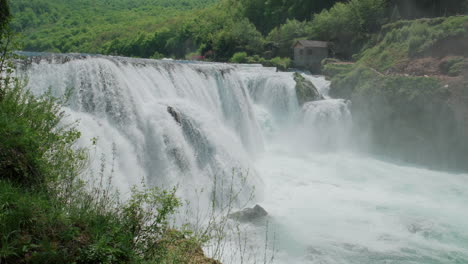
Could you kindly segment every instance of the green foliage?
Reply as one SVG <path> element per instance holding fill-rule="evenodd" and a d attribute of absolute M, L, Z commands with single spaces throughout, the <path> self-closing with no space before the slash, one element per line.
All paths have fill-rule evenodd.
<path fill-rule="evenodd" d="M 396 9 L 403 19 L 415 19 L 423 17 L 437 17 L 446 16 L 467 14 L 468 10 L 468 2 L 465 0 L 388 0 L 390 6 L 394 7 L 394 11 Z"/>
<path fill-rule="evenodd" d="M 458 76 L 461 72 L 465 66 L 464 59 L 463 57 L 452 57 L 447 60 L 442 62 L 439 66 L 442 72 L 450 76 Z"/>
<path fill-rule="evenodd" d="M 238 52 L 234 54 L 230 60 L 230 62 L 235 63 L 246 63 L 247 61 L 247 56 L 248 56 L 246 52 Z"/>
<path fill-rule="evenodd" d="M 337 3 L 329 10 L 325 10 L 315 16 L 312 22 L 311 37 L 322 40 L 332 41 L 336 44 L 335 49 L 335 53 L 339 56 L 347 58 L 359 50 L 368 38 L 370 34 L 378 31 L 385 21 L 384 13 L 386 9 L 385 0 L 352 0 L 346 3 Z"/>
<path fill-rule="evenodd" d="M 298 20 L 287 20 L 285 24 L 280 25 L 280 26 L 275 28 L 270 32 L 266 38 L 274 47 L 275 51 L 275 55 L 283 57 L 290 57 L 292 52 L 292 46 L 296 40 L 302 38 L 306 38 L 310 33 L 310 23 L 297 21 Z"/>
<path fill-rule="evenodd" d="M 212 41 L 212 45 L 215 55 L 215 59 L 223 61 L 227 61 L 235 52 L 244 51 L 251 53 L 257 53 L 261 51 L 263 47 L 263 37 L 248 20 L 244 19 L 240 21 L 233 21 L 233 23 L 228 25 L 228 27 L 216 33 Z"/>
<path fill-rule="evenodd" d="M 240 18 L 222 11 L 228 8 L 224 3 L 216 6 L 195 12 L 190 16 L 180 16 L 166 23 L 153 34 L 143 33 L 132 39 L 115 40 L 105 46 L 104 53 L 130 56 L 145 57 L 149 57 L 154 54 L 162 54 L 167 57 L 184 58 L 190 53 L 196 52 L 210 60 L 227 61 L 237 52 L 260 53 L 263 48 L 263 37 L 247 19 Z"/>
<path fill-rule="evenodd" d="M 325 63 L 322 68 L 322 73 L 327 76 L 334 76 L 339 75 L 339 74 L 348 72 L 352 69 L 354 65 L 350 63 L 341 63 L 337 62 L 335 63 L 331 62 L 329 63 Z"/>
<path fill-rule="evenodd" d="M 449 68 L 448 75 L 451 76 L 457 76 L 461 74 L 463 69 L 467 67 L 466 66 L 464 62 L 459 62 L 454 64 Z"/>
<path fill-rule="evenodd" d="M 260 55 L 247 56 L 247 53 L 243 52 L 239 52 L 241 53 L 236 53 L 230 61 L 230 62 L 237 63 L 261 64 L 264 66 L 269 67 L 275 67 L 279 70 L 282 71 L 286 71 L 291 67 L 292 63 L 291 59 L 290 58 L 286 58 L 276 57 L 269 60 L 259 56 Z"/>
<path fill-rule="evenodd" d="M 276 57 L 264 63 L 265 66 L 277 67 L 280 70 L 285 71 L 289 69 L 291 65 L 291 60 L 290 58 L 286 58 Z"/>
<path fill-rule="evenodd" d="M 0 32 L 3 32 L 7 24 L 9 23 L 10 17 L 11 16 L 9 7 L 7 3 L 7 0 L 0 0 Z"/>
<path fill-rule="evenodd" d="M 441 50 L 447 50 L 453 54 L 463 53 L 464 49 L 455 44 L 450 44 L 450 40 L 457 39 L 464 39 L 468 38 L 468 28 L 465 26 L 468 22 L 468 16 L 458 16 L 454 17 L 431 19 L 423 19 L 411 21 L 401 21 L 384 26 L 377 42 L 374 46 L 364 51 L 358 56 L 362 62 L 381 71 L 384 71 L 393 67 L 400 62 L 412 57 L 428 54 L 437 54 Z"/>
<path fill-rule="evenodd" d="M 75 177 L 79 172 L 86 157 L 83 149 L 73 150 L 73 145 L 80 135 L 73 125 L 64 125 L 60 123 L 64 115 L 60 105 L 60 101 L 49 94 L 39 97 L 35 97 L 28 91 L 23 90 L 24 85 L 17 79 L 6 77 L 0 88 L 0 137 L 4 139 L 0 143 L 0 178 L 8 179 L 25 186 L 32 186 L 45 183 L 49 180 Z"/>
<path fill-rule="evenodd" d="M 393 0 L 353 0 L 349 1 L 331 0 L 322 1 L 298 0 L 186 0 L 182 1 L 162 0 L 69 0 L 17 0 L 11 1 L 13 17 L 12 28 L 23 35 L 24 50 L 35 51 L 96 53 L 151 58 L 173 57 L 183 59 L 188 54 L 196 52 L 210 60 L 227 61 L 237 52 L 246 52 L 250 54 L 258 54 L 268 59 L 275 57 L 291 57 L 290 45 L 298 38 L 309 38 L 334 41 L 336 55 L 348 59 L 362 48 L 383 23 L 394 21 L 400 17 L 408 18 L 408 10 L 412 10 L 410 18 L 427 16 L 440 15 L 441 10 L 447 10 L 443 15 L 467 12 L 462 0 L 453 0 L 446 2 L 438 0 L 411 1 Z M 411 48 L 417 52 L 418 44 L 422 42 L 421 37 L 413 37 Z"/>
<path fill-rule="evenodd" d="M 96 206 L 83 206 L 87 201 L 79 199 L 73 204 L 65 205 L 41 190 L 27 191 L 11 182 L 0 179 L 0 232 L 1 236 L 0 261 L 10 263 L 141 263 L 145 261 L 154 261 L 151 263 L 163 263 L 170 258 L 175 258 L 170 253 L 177 250 L 178 256 L 188 258 L 187 253 L 179 249 L 179 244 L 169 244 L 168 235 L 177 236 L 184 244 L 185 248 L 189 242 L 193 248 L 200 249 L 200 243 L 188 233 L 169 229 L 169 217 L 180 203 L 173 191 L 169 192 L 157 189 L 135 190 L 130 200 L 121 206 L 110 203 L 105 204 L 106 210 Z M 86 194 L 83 198 L 91 199 Z"/>
<path fill-rule="evenodd" d="M 332 7 L 335 3 L 340 1 L 334 0 L 323 0 L 319 1 L 301 0 L 231 0 L 232 4 L 231 5 L 239 9 L 242 15 L 249 19 L 254 24 L 258 30 L 264 34 L 266 34 L 274 28 L 279 26 L 284 23 L 289 19 L 296 19 L 300 21 L 310 20 L 313 14 L 319 12 L 324 9 Z"/>
<path fill-rule="evenodd" d="M 186 0 L 182 1 L 160 0 L 76 0 L 65 1 L 59 0 L 15 0 L 10 3 L 13 16 L 12 26 L 14 31 L 22 33 L 26 50 L 39 51 L 81 52 L 96 53 L 104 53 L 106 47 L 114 40 L 127 41 L 135 38 L 141 33 L 152 33 L 160 28 L 159 23 L 169 20 L 178 15 L 183 16 L 192 10 L 203 8 L 214 3 L 216 0 Z"/>

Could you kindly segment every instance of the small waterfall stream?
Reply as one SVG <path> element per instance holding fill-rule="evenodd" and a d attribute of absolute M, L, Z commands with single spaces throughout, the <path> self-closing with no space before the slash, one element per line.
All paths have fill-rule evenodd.
<path fill-rule="evenodd" d="M 265 227 L 247 224 L 248 228 L 262 235 L 252 235 L 249 243 L 258 248 L 275 242 L 275 263 L 355 264 L 398 263 L 404 264 L 425 263 L 468 263 L 468 211 L 466 205 L 468 201 L 468 175 L 436 172 L 420 168 L 400 166 L 371 158 L 354 152 L 352 144 L 354 131 L 349 101 L 328 97 L 329 83 L 322 77 L 303 75 L 313 83 L 326 100 L 309 102 L 300 107 L 296 95 L 293 74 L 258 66 L 162 61 L 99 56 L 63 55 L 41 55 L 28 58 L 18 69 L 29 78 L 28 88 L 39 95 L 51 88 L 53 95 L 60 96 L 71 90 L 70 104 L 65 107 L 69 121 L 79 120 L 79 128 L 83 134 L 79 144 L 89 147 L 93 138 L 97 138 L 96 153 L 104 153 L 104 160 L 95 157 L 94 165 L 96 170 L 102 161 L 111 166 L 115 158 L 115 183 L 125 196 L 131 186 L 140 184 L 142 178 L 149 185 L 171 186 L 179 185 L 179 195 L 188 200 L 195 199 L 193 189 L 208 188 L 219 182 L 232 179 L 232 170 L 249 171 L 247 189 L 240 199 L 248 199 L 249 193 L 255 189 L 255 203 L 260 203 L 270 214 L 270 230 L 275 233 L 276 241 L 264 241 Z M 241 189 L 242 179 L 234 177 L 233 187 Z M 206 202 L 210 199 L 208 194 L 201 202 Z"/>

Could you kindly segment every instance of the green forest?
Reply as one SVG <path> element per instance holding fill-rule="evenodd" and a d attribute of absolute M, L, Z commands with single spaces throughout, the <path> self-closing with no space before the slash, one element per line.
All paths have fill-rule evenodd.
<path fill-rule="evenodd" d="M 287 65 L 288 61 L 279 58 L 290 58 L 290 47 L 295 39 L 315 39 L 335 42 L 334 52 L 337 57 L 348 59 L 363 48 L 370 39 L 370 35 L 379 31 L 382 25 L 402 19 L 410 19 L 465 14 L 468 9 L 468 0 L 426 0 L 422 1 L 390 0 L 311 1 L 301 0 L 187 0 L 181 1 L 159 0 L 99 0 L 95 1 L 87 0 L 17 0 L 10 3 L 13 15 L 12 27 L 21 37 L 23 50 L 30 51 L 93 53 L 149 58 L 163 58 L 190 59 L 201 56 L 205 59 L 216 61 L 251 62 L 268 63 L 270 59 L 277 64 Z"/>

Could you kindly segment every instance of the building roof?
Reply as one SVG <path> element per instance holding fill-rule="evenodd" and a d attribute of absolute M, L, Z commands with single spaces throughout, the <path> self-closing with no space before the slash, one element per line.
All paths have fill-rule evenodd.
<path fill-rule="evenodd" d="M 323 41 L 307 40 L 299 40 L 294 44 L 293 48 L 294 47 L 298 44 L 299 44 L 305 47 L 322 48 L 327 48 L 328 46 L 328 42 Z"/>

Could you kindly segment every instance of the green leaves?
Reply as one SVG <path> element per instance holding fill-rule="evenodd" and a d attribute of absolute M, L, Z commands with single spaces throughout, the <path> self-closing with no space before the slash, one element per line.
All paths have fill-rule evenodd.
<path fill-rule="evenodd" d="M 0 174 L 2 178 L 6 178 L 25 186 L 33 186 L 57 179 L 77 175 L 81 170 L 83 150 L 69 151 L 81 134 L 76 130 L 74 125 L 61 124 L 64 114 L 61 109 L 60 100 L 52 97 L 49 92 L 37 98 L 24 88 L 24 83 L 13 78 L 0 87 L 4 95 L 0 103 L 0 137 L 4 139 L 0 143 Z"/>
<path fill-rule="evenodd" d="M 218 0 L 191 0 L 181 1 L 159 0 L 140 0 L 136 1 L 130 0 L 99 0 L 95 1 L 87 0 L 73 0 L 69 1 L 55 0 L 15 0 L 10 2 L 13 16 L 12 27 L 15 31 L 21 33 L 27 50 L 40 51 L 71 52 L 105 53 L 108 46 L 116 39 L 127 41 L 135 38 L 140 33 L 150 33 L 160 28 L 159 24 L 179 15 L 184 15 L 187 11 L 202 8 L 212 4 Z"/>
<path fill-rule="evenodd" d="M 322 11 L 320 14 L 315 15 L 311 25 L 311 35 L 310 37 L 328 41 L 333 41 L 335 44 L 335 52 L 342 57 L 349 58 L 361 48 L 363 44 L 369 39 L 369 35 L 378 31 L 385 21 L 386 0 L 352 0 L 346 3 L 337 3 L 329 10 Z"/>

